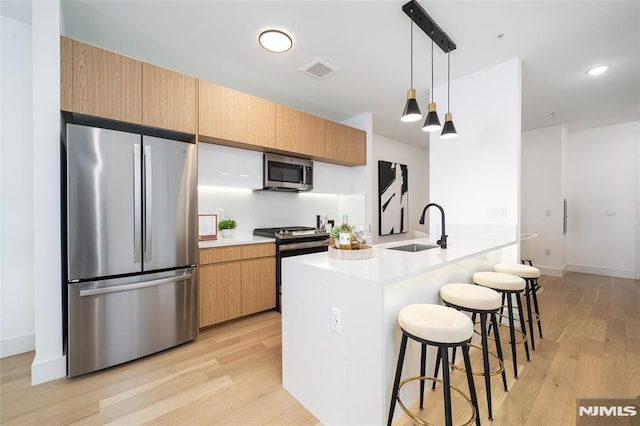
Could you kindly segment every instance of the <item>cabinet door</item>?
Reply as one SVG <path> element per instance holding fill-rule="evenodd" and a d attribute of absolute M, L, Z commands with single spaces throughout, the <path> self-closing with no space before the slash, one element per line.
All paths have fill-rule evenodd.
<path fill-rule="evenodd" d="M 73 111 L 73 47 L 75 43 L 73 40 L 66 37 L 61 36 L 60 41 L 60 109 L 64 111 Z"/>
<path fill-rule="evenodd" d="M 325 120 L 319 117 L 281 105 L 276 105 L 276 148 L 280 150 L 288 152 L 294 155 L 303 155 L 308 156 L 323 157 L 325 153 L 324 144 Z"/>
<path fill-rule="evenodd" d="M 276 295 L 275 286 L 275 257 L 264 258 L 244 261 L 242 263 L 242 316 L 275 308 Z"/>
<path fill-rule="evenodd" d="M 331 161 L 339 164 L 350 165 L 366 165 L 366 134 L 364 131 L 357 129 L 338 123 L 327 120 L 325 124 L 325 157 Z"/>
<path fill-rule="evenodd" d="M 215 142 L 216 138 L 226 141 L 228 145 L 270 148 L 275 148 L 275 104 L 266 100 L 208 82 L 199 79 L 199 134 L 203 141 Z"/>
<path fill-rule="evenodd" d="M 75 42 L 73 46 L 73 108 L 74 112 L 139 124 L 141 120 L 142 65 L 139 61 L 79 42 Z"/>
<path fill-rule="evenodd" d="M 144 125 L 196 134 L 196 79 L 191 77 L 143 62 L 142 69 L 142 121 Z"/>
<path fill-rule="evenodd" d="M 241 262 L 230 262 L 226 263 L 200 266 L 199 271 L 199 307 L 200 327 L 204 327 L 241 316 L 242 308 L 242 269 Z"/>

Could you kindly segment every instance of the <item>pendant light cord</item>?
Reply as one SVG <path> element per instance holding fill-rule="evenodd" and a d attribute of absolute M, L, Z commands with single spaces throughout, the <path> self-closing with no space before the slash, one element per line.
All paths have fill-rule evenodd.
<path fill-rule="evenodd" d="M 411 9 L 410 26 L 410 50 L 411 48 L 410 63 L 411 66 L 410 71 L 410 88 L 413 88 L 413 9 Z"/>
<path fill-rule="evenodd" d="M 431 49 L 431 94 L 430 92 L 431 103 L 433 103 L 433 91 L 434 83 L 433 66 L 434 68 L 433 59 L 433 46 L 434 42 L 432 38 Z"/>
<path fill-rule="evenodd" d="M 447 52 L 448 64 L 448 73 L 447 75 L 448 87 L 447 93 L 448 111 L 446 112 L 450 113 L 450 51 Z"/>

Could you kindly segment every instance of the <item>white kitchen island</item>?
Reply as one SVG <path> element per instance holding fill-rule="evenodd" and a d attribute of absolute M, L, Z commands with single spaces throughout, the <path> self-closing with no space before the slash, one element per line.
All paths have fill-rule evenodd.
<path fill-rule="evenodd" d="M 397 314 L 402 307 L 414 303 L 440 303 L 439 290 L 442 285 L 453 282 L 470 282 L 473 272 L 491 269 L 496 262 L 516 262 L 516 240 L 449 240 L 448 249 L 436 248 L 420 252 L 395 251 L 387 248 L 413 243 L 434 244 L 426 238 L 374 245 L 375 257 L 364 260 L 341 260 L 330 258 L 326 252 L 283 259 L 282 292 L 282 350 L 283 386 L 325 425 L 382 425 L 386 423 L 401 333 L 397 323 Z M 415 342 L 408 345 L 403 376 L 419 374 L 419 346 Z M 341 334 L 331 330 L 331 311 L 333 307 L 341 312 Z M 417 401 L 417 390 L 406 385 L 401 396 L 405 402 Z M 394 416 L 400 416 L 403 412 L 398 406 Z"/>

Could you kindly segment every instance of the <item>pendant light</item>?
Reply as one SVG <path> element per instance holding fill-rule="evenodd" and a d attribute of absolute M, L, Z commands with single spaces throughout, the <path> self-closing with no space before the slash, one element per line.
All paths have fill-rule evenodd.
<path fill-rule="evenodd" d="M 420 120 L 422 117 L 418 104 L 416 100 L 416 91 L 413 87 L 413 17 L 411 16 L 411 38 L 410 36 L 411 44 L 411 70 L 410 79 L 411 86 L 407 93 L 407 101 L 400 121 L 407 122 L 412 122 Z M 411 15 L 413 14 L 413 8 L 411 11 Z"/>
<path fill-rule="evenodd" d="M 453 123 L 452 119 L 452 115 L 450 111 L 450 50 L 447 54 L 448 63 L 447 86 L 447 97 L 448 109 L 445 115 L 445 121 L 441 135 L 441 139 L 449 139 L 457 137 L 457 132 Z"/>
<path fill-rule="evenodd" d="M 441 129 L 441 125 L 436 111 L 436 104 L 433 100 L 433 83 L 434 79 L 433 70 L 433 45 L 434 43 L 432 38 L 431 49 L 431 86 L 430 97 L 431 101 L 428 106 L 428 113 L 424 124 L 421 131 L 427 132 L 431 132 L 436 131 Z"/>

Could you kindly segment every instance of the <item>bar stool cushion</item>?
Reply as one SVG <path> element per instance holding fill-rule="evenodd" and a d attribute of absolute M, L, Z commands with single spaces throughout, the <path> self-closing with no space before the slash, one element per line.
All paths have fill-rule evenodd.
<path fill-rule="evenodd" d="M 532 266 L 521 264 L 499 263 L 494 266 L 494 271 L 518 276 L 524 278 L 534 279 L 540 277 L 540 272 L 538 268 Z"/>
<path fill-rule="evenodd" d="M 473 279 L 474 283 L 497 290 L 514 291 L 521 291 L 525 289 L 526 283 L 524 279 L 515 275 L 498 272 L 482 271 L 484 272 L 478 272 L 473 275 Z"/>
<path fill-rule="evenodd" d="M 459 283 L 452 283 L 443 286 L 440 290 L 440 295 L 443 301 L 464 308 L 475 310 L 489 311 L 499 309 L 501 305 L 501 295 L 490 288 L 476 285 Z"/>
<path fill-rule="evenodd" d="M 436 343 L 459 343 L 470 339 L 473 334 L 473 324 L 470 318 L 466 315 L 452 308 L 444 306 L 432 304 L 412 304 L 401 309 L 398 316 L 398 321 L 401 328 L 412 335 L 425 340 Z"/>

